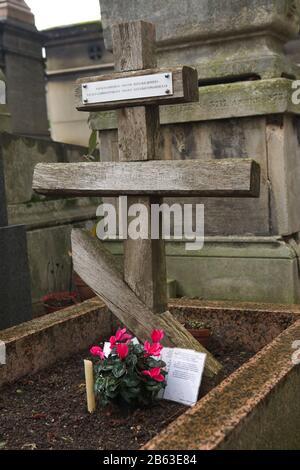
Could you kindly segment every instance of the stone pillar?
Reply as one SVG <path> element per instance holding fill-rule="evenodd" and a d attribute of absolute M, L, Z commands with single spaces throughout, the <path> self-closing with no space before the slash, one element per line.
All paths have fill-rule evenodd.
<path fill-rule="evenodd" d="M 8 110 L 6 102 L 6 82 L 5 77 L 1 69 L 0 70 L 0 128 L 2 132 L 11 132 L 12 128 L 11 121 L 11 116 Z"/>
<path fill-rule="evenodd" d="M 42 55 L 43 35 L 38 32 L 35 26 L 34 17 L 24 0 L 0 0 L 0 64 L 5 74 L 7 82 L 7 98 L 8 108 L 12 118 L 12 132 L 26 136 L 49 137 L 49 129 L 46 104 L 45 79 L 44 65 Z"/>
<path fill-rule="evenodd" d="M 31 303 L 31 294 L 30 279 L 27 252 L 26 231 L 25 226 L 21 225 L 15 226 L 8 226 L 7 209 L 6 205 L 5 184 L 4 172 L 1 145 L 0 148 L 0 261 L 0 330 L 31 320 L 32 316 Z M 0 78 L 0 88 L 6 85 Z M 1 119 L 5 109 L 1 109 L 0 117 Z M 3 101 L 0 107 L 5 108 Z M 0 126 L 0 132 L 4 129 Z"/>
<path fill-rule="evenodd" d="M 110 47 L 110 24 L 140 18 L 156 23 L 161 65 L 191 64 L 199 70 L 200 96 L 199 103 L 165 107 L 160 112 L 164 159 L 188 159 L 255 158 L 261 165 L 261 193 L 258 199 L 231 199 L 213 198 L 192 200 L 205 203 L 205 228 L 206 242 L 203 250 L 198 252 L 186 252 L 182 243 L 167 243 L 168 276 L 177 280 L 178 294 L 214 300 L 236 300 L 291 303 L 300 302 L 300 241 L 300 107 L 293 104 L 291 99 L 293 78 L 300 77 L 299 68 L 284 55 L 283 47 L 286 41 L 296 36 L 299 30 L 299 1 L 279 0 L 183 0 L 179 2 L 175 0 L 100 0 L 106 45 Z M 101 157 L 105 160 L 118 156 L 117 139 L 117 122 L 114 112 L 93 115 L 92 126 L 100 131 Z"/>

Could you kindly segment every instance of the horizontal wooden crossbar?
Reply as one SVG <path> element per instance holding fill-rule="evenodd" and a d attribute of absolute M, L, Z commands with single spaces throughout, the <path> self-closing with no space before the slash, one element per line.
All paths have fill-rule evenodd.
<path fill-rule="evenodd" d="M 173 161 L 120 162 L 52 164 L 39 164 L 35 167 L 33 183 L 33 188 L 36 192 L 47 195 L 76 196 L 152 195 L 167 196 L 202 196 L 225 197 L 259 197 L 260 167 L 255 161 L 247 159 L 224 159 L 226 160 L 204 162 L 197 160 Z"/>
<path fill-rule="evenodd" d="M 151 105 L 177 104 L 182 103 L 195 102 L 199 101 L 198 78 L 197 70 L 190 67 L 184 66 L 182 67 L 173 67 L 154 69 L 149 69 L 136 71 L 108 74 L 92 77 L 88 77 L 77 80 L 75 91 L 76 106 L 79 111 L 102 111 L 134 106 Z M 156 74 L 158 73 L 173 73 L 173 95 L 168 95 L 155 97 L 134 99 L 103 103 L 83 103 L 82 90 L 82 84 L 86 84 L 94 82 L 98 82 L 122 78 L 135 77 Z"/>

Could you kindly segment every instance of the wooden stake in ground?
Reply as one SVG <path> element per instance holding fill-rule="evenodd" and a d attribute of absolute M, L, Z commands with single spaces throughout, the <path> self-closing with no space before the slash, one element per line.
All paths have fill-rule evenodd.
<path fill-rule="evenodd" d="M 86 385 L 87 407 L 89 413 L 93 413 L 96 409 L 96 405 L 94 387 L 94 381 L 93 364 L 92 362 L 88 360 L 84 360 L 85 376 Z"/>
<path fill-rule="evenodd" d="M 78 195 L 82 196 L 99 195 L 130 195 L 128 203 L 142 203 L 148 208 L 149 218 L 151 203 L 160 204 L 164 195 L 235 196 L 255 197 L 259 195 L 259 166 L 250 160 L 241 160 L 206 163 L 200 161 L 186 162 L 160 162 L 160 136 L 159 105 L 193 102 L 199 99 L 197 71 L 190 67 L 156 69 L 155 42 L 155 29 L 153 25 L 142 21 L 115 25 L 112 30 L 114 53 L 117 73 L 110 75 L 80 79 L 76 89 L 77 109 L 85 111 L 100 111 L 118 109 L 119 163 L 99 163 L 48 165 L 39 164 L 35 171 L 33 187 L 36 191 L 43 194 Z M 203 351 L 208 355 L 204 374 L 211 376 L 217 373 L 221 366 L 172 316 L 167 308 L 167 287 L 164 242 L 161 236 L 158 240 L 144 239 L 124 241 L 124 273 L 119 271 L 112 256 L 105 250 L 102 243 L 83 232 L 76 230 L 72 234 L 72 248 L 74 269 L 80 276 L 106 303 L 112 312 L 138 337 L 143 340 L 147 339 L 153 328 L 163 328 L 166 334 L 164 344 Z M 151 227 L 149 222 L 149 236 Z"/>

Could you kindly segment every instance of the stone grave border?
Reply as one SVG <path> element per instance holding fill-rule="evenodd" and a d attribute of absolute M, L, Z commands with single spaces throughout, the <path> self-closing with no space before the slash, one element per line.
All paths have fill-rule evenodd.
<path fill-rule="evenodd" d="M 227 339 L 231 336 L 234 342 L 239 334 L 239 340 L 250 341 L 254 348 L 264 347 L 252 358 L 199 401 L 196 406 L 190 409 L 172 423 L 145 446 L 146 450 L 229 449 L 274 449 L 279 447 L 286 449 L 295 448 L 299 429 L 300 407 L 298 396 L 300 381 L 300 368 L 292 364 L 292 342 L 300 339 L 300 306 L 225 302 L 206 302 L 182 299 L 171 301 L 169 306 L 173 314 L 183 317 L 200 315 L 211 319 L 215 327 L 222 328 L 222 332 Z M 6 343 L 7 357 L 7 366 L 0 366 L 0 387 L 30 374 L 46 368 L 61 360 L 88 348 L 94 341 L 107 338 L 115 327 L 114 321 L 106 306 L 100 300 L 95 298 L 82 304 L 48 315 L 0 332 L 0 339 Z M 233 323 L 243 325 L 243 318 L 247 325 L 233 334 Z M 251 335 L 249 328 L 254 330 Z"/>

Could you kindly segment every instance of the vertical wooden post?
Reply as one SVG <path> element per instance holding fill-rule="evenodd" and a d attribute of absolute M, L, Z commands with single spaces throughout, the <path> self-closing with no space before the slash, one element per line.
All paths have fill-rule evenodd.
<path fill-rule="evenodd" d="M 89 413 L 93 413 L 96 409 L 96 405 L 94 389 L 94 380 L 93 365 L 92 361 L 88 360 L 84 360 L 85 377 L 86 383 L 87 408 Z"/>
<path fill-rule="evenodd" d="M 151 240 L 149 232 L 149 238 L 145 240 L 124 240 L 124 280 L 141 300 L 155 313 L 161 313 L 167 310 L 167 289 L 165 251 L 163 239 Z M 119 157 L 120 161 L 130 161 L 159 159 L 159 149 L 160 131 L 159 106 L 143 106 L 141 107 L 125 108 L 118 111 L 118 123 Z M 156 67 L 155 36 L 155 27 L 151 24 L 141 21 L 115 25 L 112 29 L 113 45 L 115 61 L 115 70 L 121 72 L 139 70 Z M 136 198 L 130 197 L 127 204 L 142 203 L 147 207 L 150 219 L 150 206 L 154 203 L 159 204 L 162 200 L 152 197 L 140 197 Z M 150 220 L 148 224 L 150 229 Z"/>

